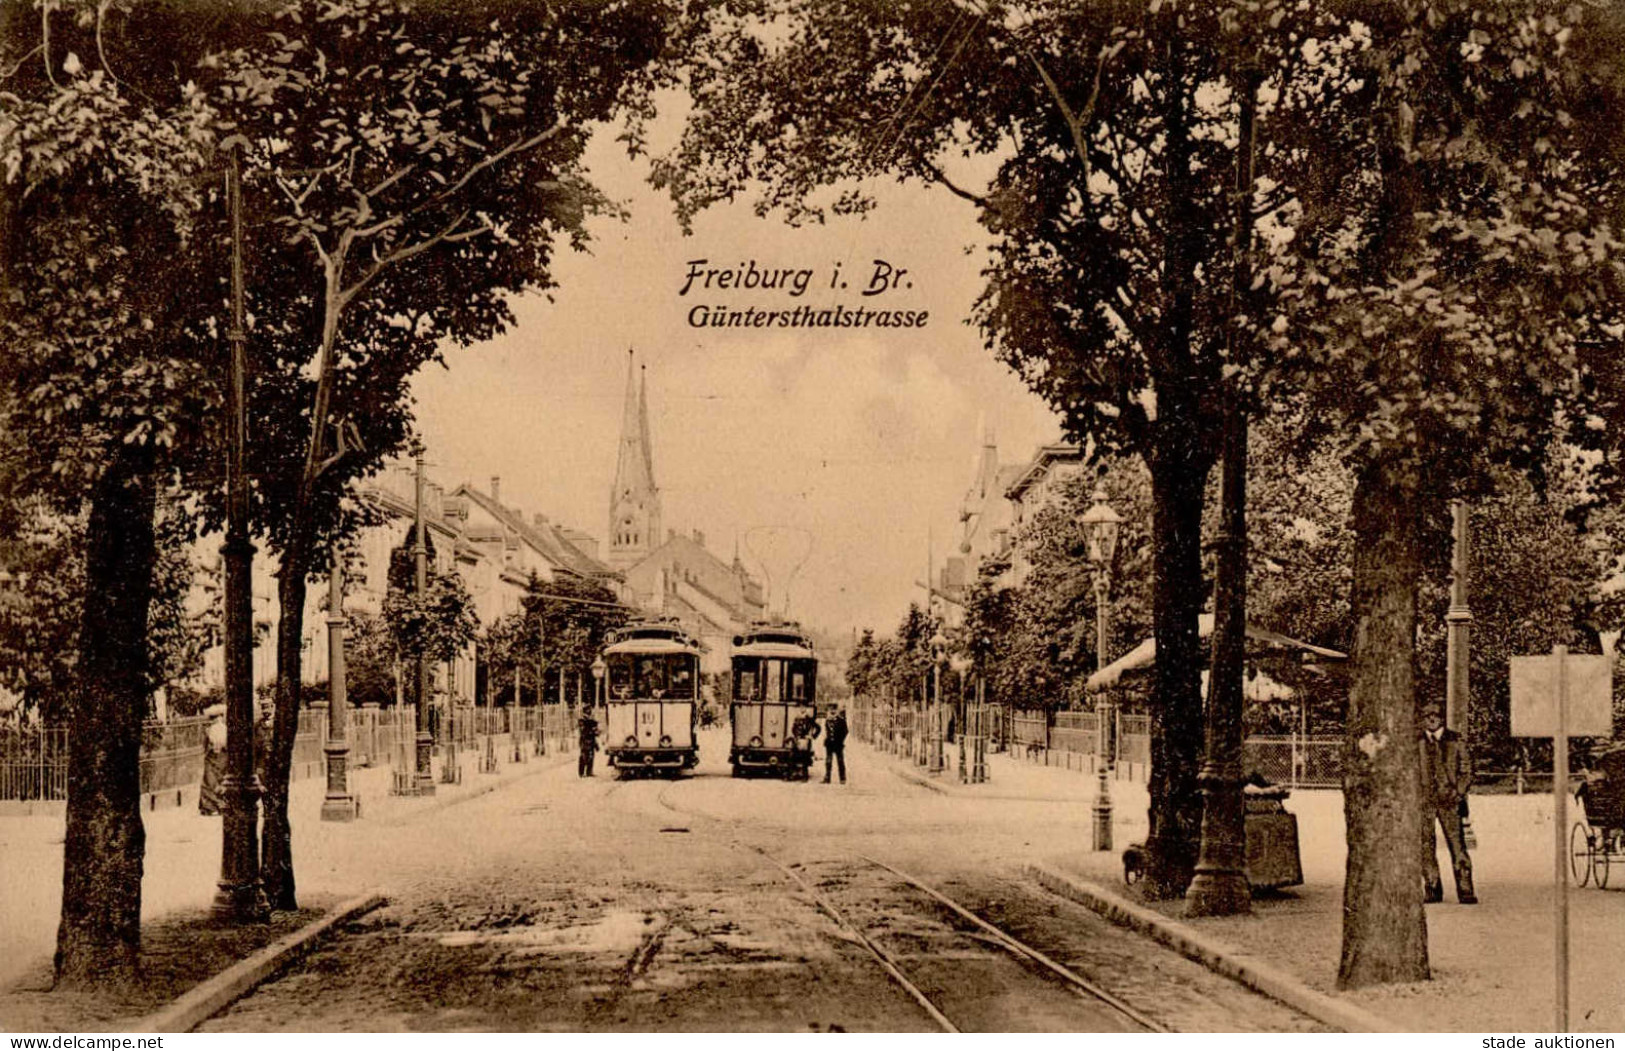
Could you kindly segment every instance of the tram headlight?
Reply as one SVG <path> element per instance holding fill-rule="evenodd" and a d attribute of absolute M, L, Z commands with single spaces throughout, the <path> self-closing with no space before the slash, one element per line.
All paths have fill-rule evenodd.
<path fill-rule="evenodd" d="M 638 743 L 636 735 L 629 735 L 624 742 L 627 747 L 636 747 Z"/>
<path fill-rule="evenodd" d="M 750 739 L 749 743 L 751 747 L 761 747 L 763 744 L 763 739 L 759 736 L 754 736 Z"/>
<path fill-rule="evenodd" d="M 668 735 L 663 735 L 659 740 L 659 745 L 662 747 L 670 747 L 672 743 L 672 738 Z"/>

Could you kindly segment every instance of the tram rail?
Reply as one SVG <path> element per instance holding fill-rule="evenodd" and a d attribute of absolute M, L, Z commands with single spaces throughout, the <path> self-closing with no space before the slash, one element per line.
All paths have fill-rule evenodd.
<path fill-rule="evenodd" d="M 855 858 L 871 867 L 888 873 L 898 881 L 915 889 L 975 927 L 1021 962 L 1042 968 L 1082 999 L 1102 1004 L 1149 1032 L 1165 1033 L 1170 1031 L 1166 1026 L 1100 986 L 1086 979 L 912 875 L 874 858 L 859 854 Z M 912 981 L 895 958 L 790 866 L 760 847 L 751 847 L 782 871 L 807 894 L 823 912 L 864 946 L 891 978 L 921 1006 L 939 1027 L 948 1032 L 961 1031 L 944 1010 Z M 1029 966 L 1028 973 L 1040 978 Z"/>

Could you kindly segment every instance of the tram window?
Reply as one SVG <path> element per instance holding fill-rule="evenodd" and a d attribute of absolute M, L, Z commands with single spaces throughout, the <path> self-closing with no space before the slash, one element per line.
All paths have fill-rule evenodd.
<path fill-rule="evenodd" d="M 632 678 L 632 665 L 630 661 L 622 657 L 611 659 L 608 663 L 608 686 L 609 692 L 612 697 L 624 699 L 632 696 L 633 683 Z"/>
<path fill-rule="evenodd" d="M 686 699 L 690 700 L 694 698 L 694 683 L 692 661 L 687 655 L 670 658 L 670 683 L 668 696 L 674 699 Z"/>
<path fill-rule="evenodd" d="M 665 662 L 661 657 L 644 657 L 637 660 L 637 678 L 638 696 L 642 697 L 661 698 L 665 696 L 668 686 Z"/>
<path fill-rule="evenodd" d="M 735 698 L 739 700 L 752 700 L 756 699 L 757 675 L 754 670 L 742 670 L 736 675 L 735 686 Z"/>
<path fill-rule="evenodd" d="M 805 701 L 807 697 L 806 686 L 806 678 L 804 673 L 800 671 L 793 671 L 790 679 L 791 691 L 791 699 L 797 702 Z"/>
<path fill-rule="evenodd" d="M 763 665 L 764 677 L 763 699 L 769 703 L 782 703 L 784 699 L 784 663 L 779 660 L 764 660 Z"/>

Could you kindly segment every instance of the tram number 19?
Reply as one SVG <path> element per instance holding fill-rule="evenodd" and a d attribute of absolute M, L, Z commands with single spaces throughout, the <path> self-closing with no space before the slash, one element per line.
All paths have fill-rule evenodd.
<path fill-rule="evenodd" d="M 653 725 L 656 722 L 657 712 L 650 710 L 646 710 L 639 713 L 639 717 L 640 723 Z"/>

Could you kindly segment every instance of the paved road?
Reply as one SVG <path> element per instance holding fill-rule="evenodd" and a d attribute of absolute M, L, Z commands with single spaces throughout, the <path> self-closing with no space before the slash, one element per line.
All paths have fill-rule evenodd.
<path fill-rule="evenodd" d="M 776 861 L 793 869 L 816 895 L 866 934 L 963 1030 L 1134 1031 L 1134 1020 L 1033 971 L 944 909 L 858 857 L 865 853 L 914 872 L 1115 992 L 1168 1027 L 1188 1031 L 1309 1029 L 1307 1020 L 1024 883 L 1015 862 L 1063 835 L 1084 835 L 1088 814 L 1061 805 L 946 799 L 874 768 L 855 768 L 849 786 L 734 780 L 727 776 L 725 737 L 702 737 L 703 762 L 696 775 L 681 781 L 580 779 L 563 766 L 393 829 L 357 825 L 342 866 L 373 866 L 393 896 L 390 907 L 358 922 L 291 971 L 204 1025 L 204 1030 L 914 1031 L 938 1028 L 930 1015 Z"/>

